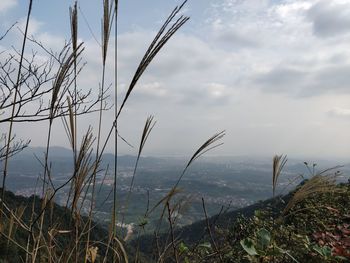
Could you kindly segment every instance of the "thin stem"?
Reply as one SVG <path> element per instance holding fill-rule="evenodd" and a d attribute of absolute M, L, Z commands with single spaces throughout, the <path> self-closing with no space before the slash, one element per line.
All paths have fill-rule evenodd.
<path fill-rule="evenodd" d="M 215 241 L 214 237 L 212 233 L 210 224 L 204 200 L 203 196 L 202 198 L 202 205 L 205 217 L 207 228 L 210 238 L 213 248 L 214 246 L 215 252 L 219 255 L 220 261 L 221 262 L 223 262 L 223 259 L 221 254 Z"/>
<path fill-rule="evenodd" d="M 111 19 L 109 11 L 109 1 L 103 1 L 104 12 L 103 16 L 102 33 L 102 76 L 100 92 L 102 96 L 104 93 L 105 82 L 106 60 L 109 39 L 110 27 L 109 25 L 111 21 L 109 20 Z M 97 170 L 103 153 L 103 149 L 100 153 L 101 133 L 102 128 L 103 106 L 103 100 L 101 97 L 99 115 L 97 143 L 96 154 L 95 166 L 93 171 L 92 186 L 91 204 L 89 214 L 89 219 L 88 228 L 90 229 L 91 226 L 92 214 L 94 207 L 94 203 L 95 189 Z M 87 238 L 86 251 L 84 263 L 87 261 L 89 244 L 90 240 L 90 232 L 89 230 Z"/>
<path fill-rule="evenodd" d="M 13 129 L 13 118 L 14 118 L 17 99 L 19 93 L 21 74 L 23 64 L 24 54 L 26 43 L 29 25 L 30 17 L 32 9 L 32 6 L 33 0 L 29 0 L 29 5 L 26 22 L 24 35 L 23 39 L 20 59 L 19 63 L 19 67 L 15 87 L 15 91 L 12 109 L 9 129 L 7 141 L 5 160 L 3 174 L 2 186 L 1 211 L 3 206 L 5 194 L 6 179 L 8 171 L 7 172 L 8 166 L 8 162 L 10 150 L 10 146 Z"/>
<path fill-rule="evenodd" d="M 50 119 L 50 121 L 48 131 L 47 141 L 46 146 L 45 157 L 44 170 L 43 181 L 42 192 L 42 196 L 43 198 L 45 193 L 46 179 L 48 168 L 48 158 L 50 146 L 51 135 L 52 127 L 52 123 Z"/>
<path fill-rule="evenodd" d="M 171 216 L 172 218 L 172 213 L 171 211 L 169 202 L 167 202 L 166 205 L 168 213 L 168 220 L 170 228 L 171 239 L 171 243 L 173 248 L 173 252 L 174 254 L 175 260 L 177 263 L 179 262 L 178 255 L 176 247 L 174 232 L 173 226 L 173 222 Z"/>
<path fill-rule="evenodd" d="M 115 237 L 115 228 L 117 217 L 117 172 L 118 162 L 117 158 L 118 146 L 118 136 L 117 123 L 116 123 L 114 131 L 114 175 L 113 196 L 113 231 Z M 117 69 L 118 61 L 117 62 L 118 54 L 118 47 L 117 43 L 118 29 L 118 25 L 117 21 L 118 15 L 118 0 L 115 0 L 115 54 L 114 62 L 115 70 L 115 81 L 114 79 L 115 85 L 115 116 L 117 116 L 118 106 L 117 102 L 118 78 L 118 67 Z"/>

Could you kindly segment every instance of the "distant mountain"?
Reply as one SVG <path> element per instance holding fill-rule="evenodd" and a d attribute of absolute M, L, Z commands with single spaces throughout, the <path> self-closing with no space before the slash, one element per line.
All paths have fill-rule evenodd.
<path fill-rule="evenodd" d="M 10 159 L 10 173 L 15 174 L 38 174 L 42 173 L 45 156 L 46 148 L 42 147 L 28 147 Z M 49 164 L 51 167 L 54 174 L 59 177 L 64 174 L 71 173 L 73 169 L 73 152 L 67 148 L 55 146 L 50 148 L 49 153 Z M 165 159 L 152 157 L 141 157 L 139 163 L 139 167 L 156 168 L 163 165 L 167 162 Z M 136 156 L 125 155 L 123 156 L 118 156 L 117 159 L 118 167 L 123 168 L 127 168 L 134 167 L 136 160 Z M 102 167 L 107 167 L 107 165 L 113 167 L 115 159 L 113 154 L 107 153 L 102 156 Z M 91 158 L 95 158 L 93 154 Z"/>
<path fill-rule="evenodd" d="M 29 158 L 36 158 L 34 157 L 44 158 L 46 151 L 46 147 L 28 147 L 16 155 L 11 159 L 16 160 L 23 160 Z M 73 156 L 72 150 L 70 149 L 58 146 L 52 146 L 49 150 L 49 158 L 55 160 L 59 158 L 66 159 L 71 159 Z M 124 166 L 134 166 L 136 161 L 136 156 L 130 155 L 119 155 L 117 160 L 119 165 Z M 141 157 L 139 164 L 144 165 L 157 165 L 164 162 L 168 158 L 146 157 Z M 105 153 L 102 158 L 104 162 L 114 162 L 114 154 L 109 153 Z"/>
<path fill-rule="evenodd" d="M 55 157 L 68 158 L 73 156 L 72 151 L 72 150 L 63 147 L 57 146 L 52 146 L 49 151 L 49 155 Z M 35 155 L 39 157 L 43 157 L 44 156 L 46 152 L 46 148 L 44 147 L 27 147 L 20 153 L 15 157 L 22 156 L 33 156 Z"/>
<path fill-rule="evenodd" d="M 198 160 L 192 167 L 211 167 L 213 166 L 222 167 L 222 165 L 246 169 L 252 166 L 261 170 L 271 170 L 272 162 L 272 158 L 260 157 L 234 156 L 205 156 Z M 286 167 L 289 171 L 296 173 L 304 173 L 308 171 L 303 161 L 308 161 L 311 168 L 314 162 L 316 164 L 315 169 L 321 170 L 340 165 L 345 166 L 342 168 L 350 172 L 350 164 L 345 162 L 341 163 L 333 161 L 321 160 L 306 160 L 289 158 Z M 141 156 L 139 163 L 139 167 L 143 167 L 151 169 L 157 169 L 161 167 L 170 167 L 180 169 L 184 167 L 188 160 L 188 158 L 182 157 L 147 157 Z M 27 162 L 31 164 L 32 166 L 37 167 L 35 163 L 39 164 L 38 157 L 42 162 L 46 151 L 46 147 L 28 147 L 10 159 L 13 161 L 24 161 L 27 169 Z M 65 162 L 72 164 L 72 158 L 73 154 L 71 149 L 58 146 L 51 146 L 49 152 L 49 158 L 52 164 Z M 134 167 L 136 160 L 136 155 L 119 155 L 117 159 L 118 165 L 120 167 Z M 102 164 L 113 166 L 115 157 L 113 153 L 104 153 L 102 159 Z"/>

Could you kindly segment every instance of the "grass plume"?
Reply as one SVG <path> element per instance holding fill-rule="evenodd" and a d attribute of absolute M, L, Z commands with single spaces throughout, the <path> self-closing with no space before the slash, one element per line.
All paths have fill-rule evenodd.
<path fill-rule="evenodd" d="M 134 75 L 123 100 L 116 116 L 116 120 L 118 118 L 123 108 L 124 108 L 125 104 L 137 83 L 139 79 L 152 61 L 158 53 L 162 48 L 175 33 L 189 20 L 189 17 L 181 15 L 180 17 L 176 19 L 174 23 L 170 25 L 171 23 L 179 13 L 187 1 L 186 0 L 179 6 L 175 7 L 175 8 L 168 17 L 162 26 L 149 46 L 140 63 Z"/>
<path fill-rule="evenodd" d="M 278 179 L 284 167 L 287 162 L 287 157 L 282 155 L 275 155 L 273 159 L 273 175 L 272 180 L 273 196 L 274 198 L 276 190 Z"/>
<path fill-rule="evenodd" d="M 310 179 L 305 181 L 303 185 L 293 194 L 293 196 L 284 209 L 283 214 L 285 215 L 296 205 L 300 202 L 313 195 L 336 191 L 336 179 L 339 174 L 334 172 L 334 174 L 330 173 L 324 174 L 326 172 L 324 171 L 315 175 Z M 329 169 L 326 170 L 329 171 Z"/>

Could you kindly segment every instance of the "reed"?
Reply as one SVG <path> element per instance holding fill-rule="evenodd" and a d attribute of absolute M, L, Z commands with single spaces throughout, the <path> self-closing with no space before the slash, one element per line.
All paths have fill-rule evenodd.
<path fill-rule="evenodd" d="M 283 215 L 287 215 L 289 211 L 299 203 L 307 198 L 317 194 L 327 193 L 331 193 L 337 191 L 336 184 L 336 178 L 339 176 L 338 173 L 325 173 L 330 170 L 328 169 L 315 175 L 304 183 L 293 195 L 293 196 L 286 206 L 283 211 Z"/>
<path fill-rule="evenodd" d="M 179 29 L 188 21 L 189 17 L 180 14 L 187 1 L 174 8 L 161 27 L 148 47 L 133 76 L 119 108 L 115 97 L 115 116 L 108 124 L 111 128 L 106 138 L 102 138 L 102 131 L 106 125 L 102 121 L 104 111 L 108 109 L 106 105 L 107 92 L 106 81 L 107 62 L 113 25 L 115 26 L 115 38 L 117 43 L 117 24 L 118 0 L 103 0 L 103 12 L 101 22 L 101 80 L 96 85 L 99 89 L 97 98 L 91 99 L 93 93 L 89 91 L 84 93 L 79 88 L 77 81 L 83 68 L 84 43 L 79 43 L 79 29 L 78 4 L 76 0 L 69 10 L 70 30 L 70 41 L 63 46 L 62 50 L 56 53 L 28 34 L 28 29 L 34 1 L 29 0 L 26 25 L 23 37 L 21 53 L 17 54 L 20 58 L 17 70 L 17 78 L 9 92 L 0 98 L 0 110 L 9 112 L 8 116 L 0 120 L 0 123 L 9 123 L 9 130 L 1 140 L 6 142 L 0 149 L 0 159 L 4 164 L 0 217 L 5 220 L 0 224 L 0 233 L 7 241 L 7 246 L 14 245 L 25 253 L 24 262 L 82 262 L 113 261 L 120 262 L 129 262 L 129 256 L 121 237 L 116 230 L 117 214 L 119 213 L 117 203 L 117 171 L 116 167 L 117 139 L 129 143 L 118 131 L 118 120 L 140 79 L 159 52 Z M 41 200 L 36 197 L 31 207 L 21 207 L 14 211 L 7 206 L 4 196 L 8 171 L 8 160 L 27 146 L 30 141 L 15 141 L 14 130 L 14 122 L 47 122 L 46 145 L 43 160 L 36 157 L 43 169 L 42 176 L 37 178 L 41 189 Z M 113 131 L 115 136 L 115 164 L 114 168 L 113 209 L 111 216 L 111 225 L 108 238 L 97 240 L 93 239 L 92 234 L 95 226 L 93 222 L 97 184 L 96 177 L 102 170 L 106 176 L 108 168 L 100 166 L 102 158 Z M 55 175 L 51 167 L 50 152 L 53 136 L 54 124 L 60 118 L 73 154 L 73 170 L 68 179 L 61 183 L 54 183 Z M 219 141 L 224 135 L 224 131 L 209 138 L 194 154 L 185 167 L 173 189 L 151 210 L 148 204 L 146 216 L 153 212 L 155 208 L 163 204 L 168 210 L 169 226 L 173 231 L 176 224 L 175 211 L 179 211 L 181 207 L 180 202 L 172 206 L 172 198 L 180 191 L 177 187 L 189 166 L 204 153 L 220 145 Z M 127 208 L 133 190 L 139 162 L 146 143 L 155 125 L 154 117 L 150 115 L 145 122 L 137 152 L 137 157 L 125 204 Z M 56 216 L 54 200 L 59 191 L 67 188 L 69 194 L 66 208 L 70 210 L 68 226 L 65 222 L 64 216 Z M 40 66 L 35 63 L 35 55 L 31 58 L 26 58 L 25 51 L 27 40 L 35 45 L 49 57 L 48 61 Z M 97 133 L 93 133 L 95 127 L 90 127 L 83 133 L 79 124 L 79 117 L 94 112 L 98 113 Z M 0 69 L 6 74 L 13 71 L 12 64 L 15 56 L 10 56 L 6 61 L 0 63 Z M 36 87 L 29 87 L 30 92 L 26 92 L 19 87 L 29 78 L 37 79 Z M 29 114 L 26 110 L 26 106 L 40 100 L 38 108 Z M 25 233 L 26 243 L 21 245 L 16 239 L 16 232 Z M 173 235 L 169 247 L 174 248 L 174 255 L 177 259 L 175 238 Z M 88 203 L 89 207 L 87 217 L 83 216 L 82 208 Z M 29 220 L 22 218 L 26 211 L 31 211 Z M 115 83 L 115 92 L 117 95 L 117 77 Z M 67 242 L 63 247 L 62 238 Z M 0 39 L 6 37 L 7 31 Z M 85 134 L 78 139 L 80 133 Z M 104 256 L 98 249 L 105 252 Z M 13 81 L 8 77 L 7 82 Z"/>

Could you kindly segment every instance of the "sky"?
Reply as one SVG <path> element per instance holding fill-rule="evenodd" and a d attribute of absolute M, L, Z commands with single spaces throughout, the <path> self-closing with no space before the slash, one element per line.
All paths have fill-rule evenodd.
<path fill-rule="evenodd" d="M 119 120 L 118 127 L 121 134 L 133 145 L 138 146 L 144 123 L 148 115 L 154 115 L 157 122 L 144 149 L 144 155 L 161 155 L 172 156 L 189 155 L 214 133 L 225 130 L 224 145 L 211 153 L 216 155 L 249 156 L 272 156 L 281 153 L 296 157 L 339 158 L 347 159 L 350 153 L 350 0 L 189 0 L 183 12 L 191 18 L 160 52 L 139 81 Z M 107 65 L 107 82 L 114 85 L 114 69 L 115 39 L 117 39 L 118 69 L 117 94 L 119 105 L 141 58 L 161 25 L 173 8 L 182 2 L 174 0 L 120 0 L 118 19 L 118 36 L 112 34 Z M 79 1 L 79 38 L 86 45 L 83 57 L 87 63 L 78 80 L 80 87 L 96 91 L 101 80 L 100 31 L 101 25 L 101 0 Z M 30 33 L 52 49 L 59 49 L 70 36 L 68 10 L 74 1 L 50 0 L 34 0 Z M 24 0 L 0 0 L 0 32 L 4 32 L 13 22 L 18 21 L 18 27 L 23 26 L 28 3 Z M 47 127 L 47 123 L 37 124 L 15 124 L 17 138 L 32 138 L 32 146 L 44 145 L 43 132 Z M 0 44 L 0 49 L 10 52 L 11 46 L 20 47 L 19 34 L 16 26 Z M 57 121 L 52 144 L 66 146 L 69 142 L 62 129 L 61 121 Z M 85 130 L 90 123 L 96 133 L 97 114 L 92 114 L 80 120 L 80 124 Z M 112 123 L 114 111 L 104 112 L 103 124 L 105 137 Z M 134 154 L 138 151 L 119 140 L 118 154 Z M 114 94 L 111 89 L 109 102 L 112 106 Z M 111 142 L 106 150 L 111 152 L 114 146 Z"/>

